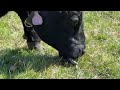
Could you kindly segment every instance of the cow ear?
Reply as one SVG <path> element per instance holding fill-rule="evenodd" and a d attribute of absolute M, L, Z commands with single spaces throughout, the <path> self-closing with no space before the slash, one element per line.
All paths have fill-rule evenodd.
<path fill-rule="evenodd" d="M 43 18 L 39 15 L 38 11 L 34 11 L 34 15 L 32 19 L 32 24 L 35 25 L 42 25 L 43 23 Z"/>

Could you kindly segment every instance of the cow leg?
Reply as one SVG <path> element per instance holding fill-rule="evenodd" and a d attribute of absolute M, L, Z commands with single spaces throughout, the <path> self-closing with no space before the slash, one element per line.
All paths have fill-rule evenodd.
<path fill-rule="evenodd" d="M 27 30 L 25 34 L 24 33 L 24 38 L 27 39 L 27 44 L 29 48 L 29 49 L 33 50 L 31 49 L 39 50 L 39 51 L 43 49 L 43 48 L 40 42 L 41 42 L 41 40 L 37 34 L 34 30 L 34 29 L 35 28 L 31 27 L 32 28 L 24 26 L 28 29 L 25 30 Z M 31 35 L 28 37 L 25 35 L 27 34 L 26 33 Z M 30 33 L 27 33 L 28 32 Z"/>
<path fill-rule="evenodd" d="M 28 48 L 32 50 L 32 49 L 41 50 L 42 48 L 41 43 L 40 45 L 41 40 L 37 34 L 38 33 L 35 33 L 34 29 L 31 27 L 26 27 L 24 23 L 24 22 L 28 16 L 28 15 L 27 11 L 16 11 L 16 14 L 17 12 L 20 17 L 22 21 L 24 29 L 24 35 L 23 36 L 25 40 L 26 38 L 27 42 Z"/>

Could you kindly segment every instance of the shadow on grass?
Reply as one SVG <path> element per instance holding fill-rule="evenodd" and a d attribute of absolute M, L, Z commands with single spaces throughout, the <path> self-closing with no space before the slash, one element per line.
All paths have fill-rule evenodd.
<path fill-rule="evenodd" d="M 35 50 L 31 51 L 25 48 L 20 48 L 13 50 L 9 49 L 3 50 L 0 51 L 0 74 L 2 74 L 6 76 L 5 78 L 10 79 L 10 78 L 14 78 L 14 76 L 20 74 L 18 73 L 23 73 L 27 71 L 28 70 L 33 70 L 37 72 L 42 72 L 46 69 L 49 68 L 50 65 L 59 65 L 59 63 L 57 59 L 58 56 L 53 56 L 48 53 L 42 54 L 40 52 L 36 51 Z"/>

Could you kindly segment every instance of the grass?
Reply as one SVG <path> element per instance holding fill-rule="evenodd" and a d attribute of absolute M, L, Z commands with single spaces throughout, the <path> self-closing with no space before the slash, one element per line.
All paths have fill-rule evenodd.
<path fill-rule="evenodd" d="M 27 48 L 26 42 L 27 41 L 22 38 L 23 32 L 23 28 L 20 19 L 16 13 L 12 11 L 5 16 L 0 19 L 0 79 L 120 79 L 120 12 L 118 11 L 88 11 L 84 12 L 84 25 L 86 40 L 86 51 L 85 55 L 79 58 L 79 61 L 78 68 L 70 66 L 71 67 L 65 67 L 60 65 L 59 63 L 55 63 L 54 57 L 55 58 L 58 54 L 58 52 L 53 48 L 47 45 L 46 43 L 42 42 L 42 44 L 46 49 L 40 52 L 36 51 L 35 50 L 31 51 Z"/>

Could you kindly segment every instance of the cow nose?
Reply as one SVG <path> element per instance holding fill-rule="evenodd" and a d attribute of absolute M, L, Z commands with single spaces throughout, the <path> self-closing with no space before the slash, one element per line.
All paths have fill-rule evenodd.
<path fill-rule="evenodd" d="M 85 49 L 80 49 L 79 51 L 81 56 L 85 54 Z"/>
<path fill-rule="evenodd" d="M 82 49 L 82 55 L 85 54 L 85 49 Z"/>

